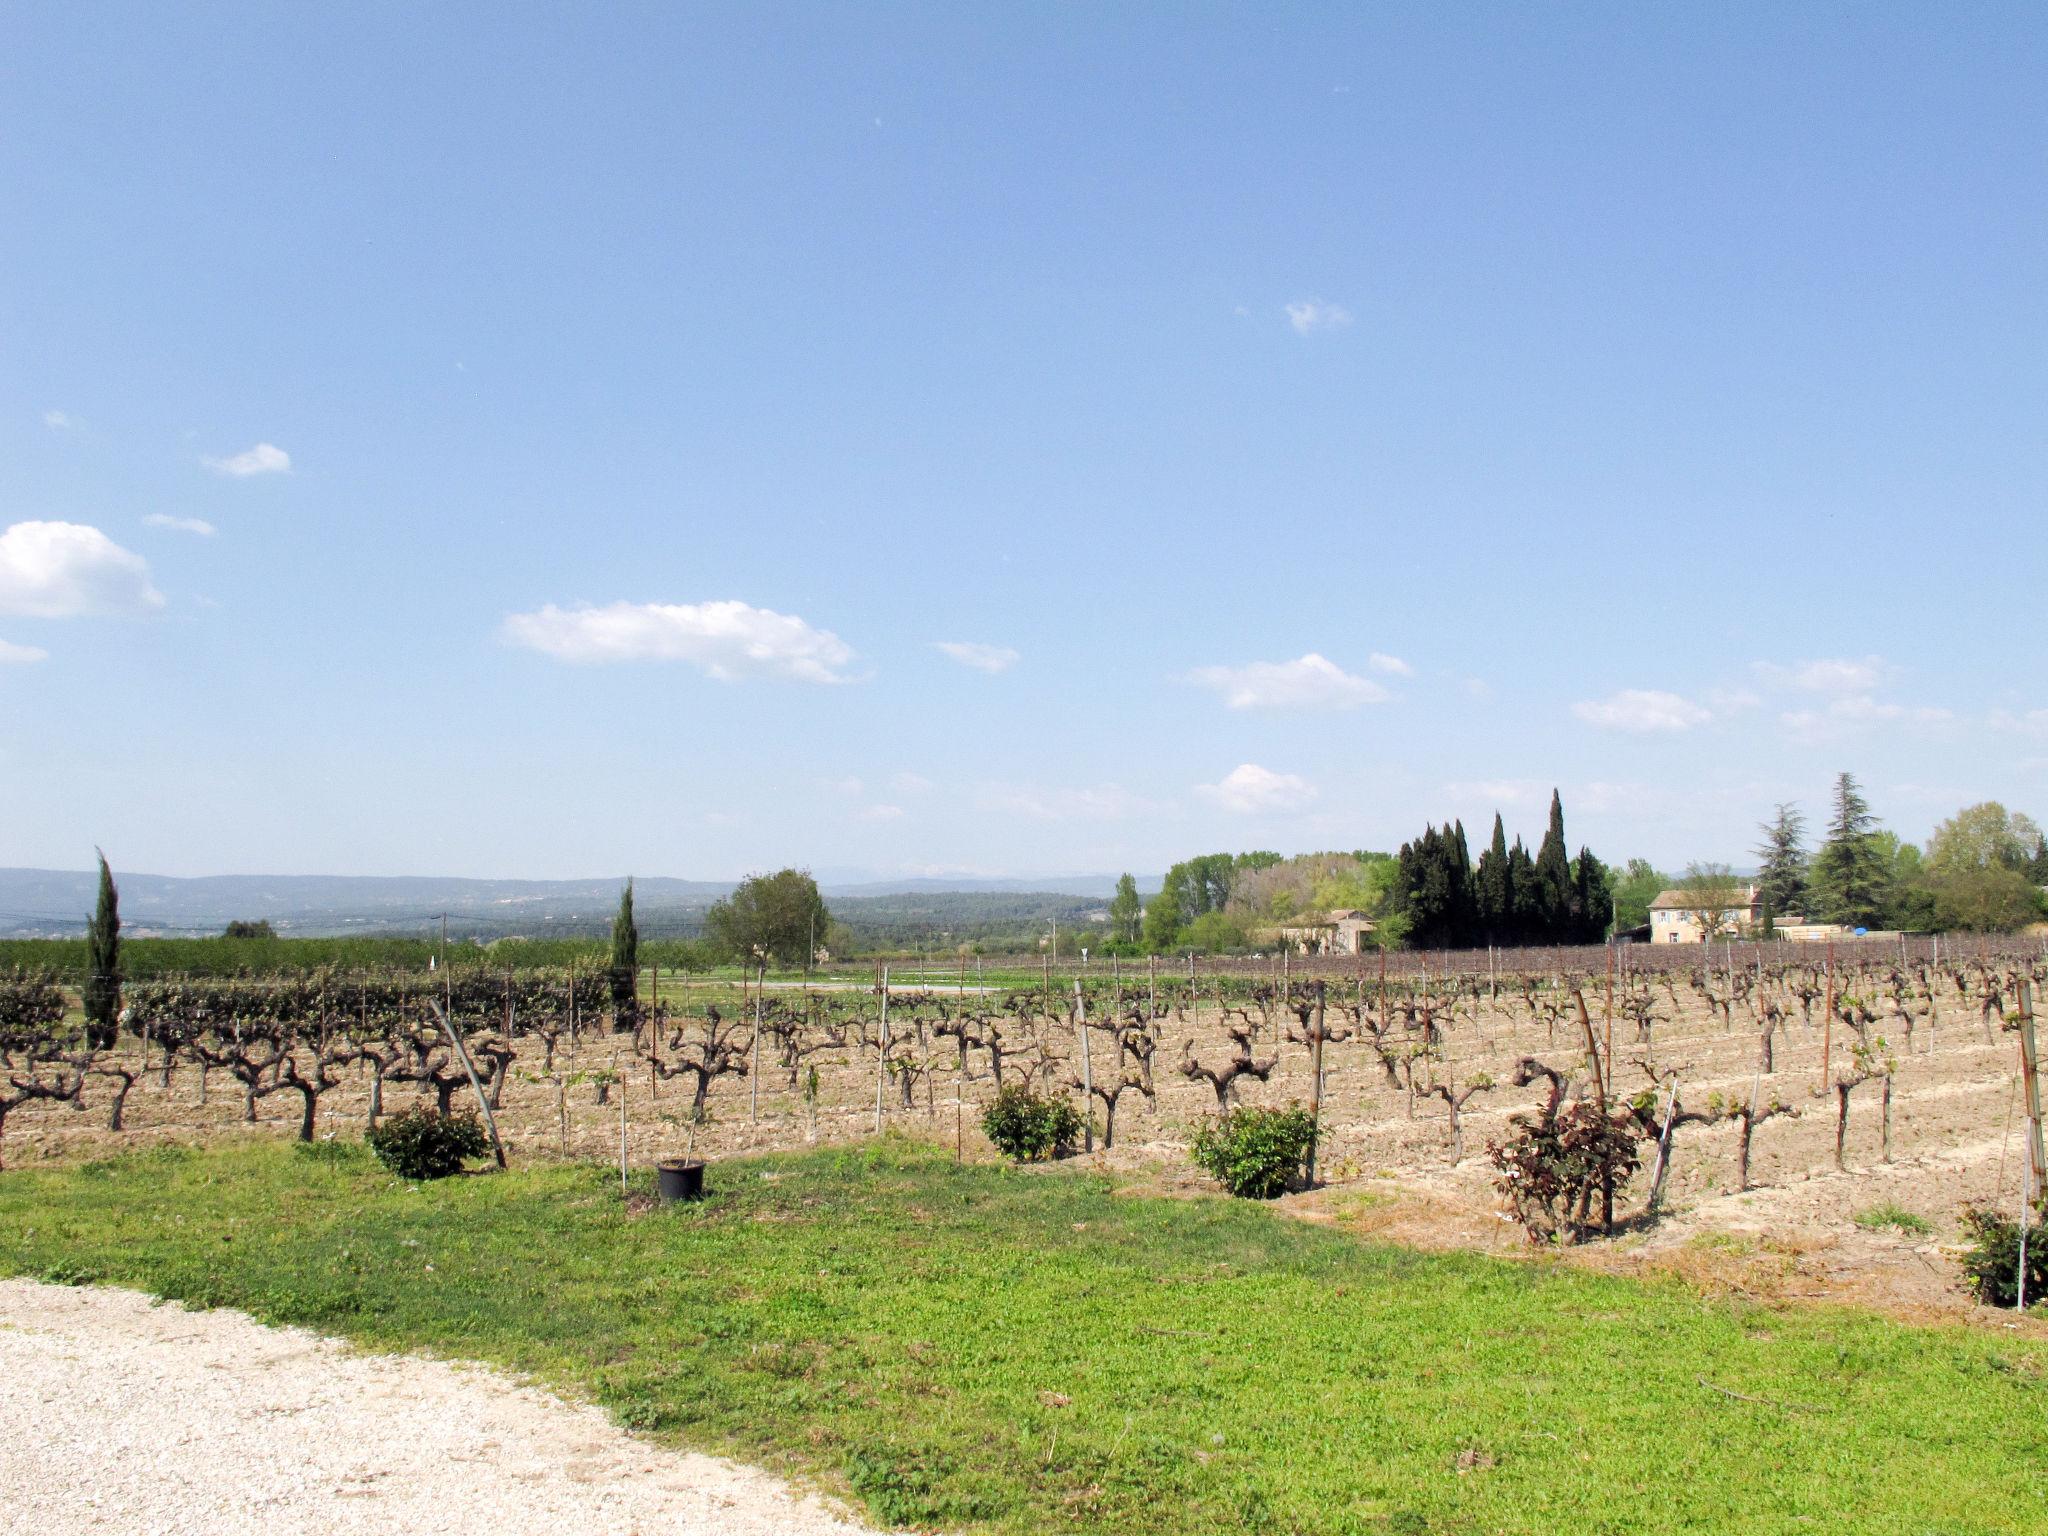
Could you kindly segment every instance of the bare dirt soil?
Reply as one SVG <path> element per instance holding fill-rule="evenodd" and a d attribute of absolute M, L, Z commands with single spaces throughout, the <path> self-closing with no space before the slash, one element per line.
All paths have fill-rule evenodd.
<path fill-rule="evenodd" d="M 2016 1038 L 1964 979 L 1935 974 L 1928 996 L 1880 1002 L 1861 1065 L 1892 1067 L 1889 1141 L 1885 1133 L 1884 1073 L 1852 1087 L 1840 1168 L 1836 1166 L 1837 1082 L 1859 1069 L 1856 1036 L 1776 978 L 1745 994 L 1680 970 L 1624 981 L 1610 1017 L 1598 976 L 1585 983 L 1588 1016 L 1618 1096 L 1676 1088 L 1685 1109 L 1776 1100 L 1793 1109 L 1756 1127 L 1748 1190 L 1738 1188 L 1735 1122 L 1679 1127 L 1662 1220 L 1575 1251 L 1574 1260 L 1624 1270 L 1678 1273 L 1713 1288 L 1763 1296 L 1849 1300 L 1911 1315 L 2012 1322 L 1971 1302 L 1955 1259 L 1960 1210 L 1979 1201 L 2016 1211 L 2024 1168 Z M 513 1157 L 618 1157 L 622 1097 L 628 1155 L 637 1167 L 688 1148 L 707 1158 L 863 1138 L 881 1125 L 958 1144 L 969 1158 L 993 1155 L 977 1131 L 979 1108 L 996 1090 L 986 1052 L 970 1051 L 963 1078 L 956 1043 L 933 1029 L 945 1016 L 988 1015 L 993 1002 L 950 995 L 892 1001 L 892 1038 L 913 1067 L 906 1106 L 903 1073 L 879 1073 L 872 1037 L 807 1057 L 819 1072 L 815 1103 L 764 1042 L 757 1072 L 715 1081 L 706 1123 L 692 1131 L 686 1077 L 657 1082 L 627 1037 L 598 1032 L 560 1049 L 551 1075 L 542 1071 L 539 1043 L 522 1037 L 498 1115 Z M 1325 1046 L 1320 1188 L 1282 1202 L 1302 1216 L 1421 1245 L 1526 1252 L 1522 1232 L 1504 1217 L 1485 1150 L 1542 1092 L 1509 1085 L 1518 1058 L 1531 1055 L 1561 1070 L 1582 1066 L 1585 1038 L 1574 1008 L 1532 993 L 1470 984 L 1429 1000 L 1440 1044 L 1390 1071 L 1359 1034 Z M 1087 1160 L 1150 1191 L 1211 1189 L 1186 1156 L 1192 1130 L 1218 1107 L 1210 1084 L 1182 1075 L 1184 1057 L 1217 1068 L 1232 1054 L 1225 1027 L 1249 1028 L 1253 1059 L 1274 1064 L 1267 1081 L 1240 1078 L 1236 1098 L 1247 1103 L 1305 1102 L 1311 1093 L 1309 1047 L 1284 1037 L 1296 1021 L 1285 1008 L 1240 1005 L 1231 1016 L 1210 1003 L 1166 1009 L 1153 1021 L 1152 1094 L 1131 1086 L 1118 1101 L 1114 1147 Z M 85 1107 L 31 1105 L 9 1120 L 4 1148 L 9 1165 L 87 1158 L 151 1140 L 295 1132 L 297 1100 L 288 1094 L 259 1101 L 260 1124 L 247 1127 L 237 1084 L 180 1063 L 166 1091 L 152 1071 L 130 1093 L 123 1133 L 106 1131 L 103 1091 L 89 1090 Z M 1038 1018 L 1005 1017 L 1004 1081 L 1065 1090 L 1079 1075 L 1078 1033 L 1062 999 Z M 321 1100 L 319 1135 L 360 1134 L 368 1109 L 367 1079 L 348 1082 Z M 1449 1111 L 1430 1084 L 1460 1088 L 1491 1079 L 1463 1108 L 1463 1157 L 1454 1161 Z M 1373 982 L 1330 983 L 1331 1024 L 1344 1025 L 1339 1004 L 1376 1012 Z M 1089 1029 L 1092 1081 L 1114 1084 L 1117 1043 L 1102 1027 Z M 1760 1023 L 1778 1011 L 1771 1071 L 1761 1070 Z M 1927 1223 L 1925 1232 L 1873 1223 L 1886 1206 Z M 610 1071 L 623 1077 L 600 1104 L 596 1079 Z M 1140 982 L 1123 1005 L 1128 1018 L 1144 1005 Z M 409 1094 L 387 1089 L 386 1111 L 405 1107 Z"/>

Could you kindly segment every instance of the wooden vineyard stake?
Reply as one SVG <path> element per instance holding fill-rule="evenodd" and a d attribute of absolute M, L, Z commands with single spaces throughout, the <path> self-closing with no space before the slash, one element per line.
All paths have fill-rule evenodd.
<path fill-rule="evenodd" d="M 1075 1014 L 1081 1060 L 1084 1103 L 1083 1125 L 1084 1153 L 1092 1153 L 1092 1105 L 1093 1101 L 1091 1052 L 1088 1037 L 1086 1005 L 1081 982 L 1077 979 L 1074 984 Z"/>
<path fill-rule="evenodd" d="M 2048 1189 L 2048 1147 L 2044 1147 L 2043 1109 L 2040 1084 L 2039 1060 L 2031 982 L 2023 978 L 2019 984 L 2019 1031 L 2025 1104 L 2028 1123 L 2027 1138 L 2028 1162 L 2025 1187 L 2025 1202 L 2029 1211 L 2038 1211 Z"/>
<path fill-rule="evenodd" d="M 453 1024 L 451 1016 L 436 1005 L 430 1002 L 464 1069 L 477 1100 L 491 1139 L 498 1168 L 503 1169 L 507 1166 L 506 1156 L 489 1102 L 461 1036 Z"/>
<path fill-rule="evenodd" d="M 1820 1077 L 1819 1090 L 1824 1093 L 1828 1084 L 1831 1066 L 1832 1026 L 1835 1008 L 1835 980 L 1833 942 L 1829 940 L 1826 953 L 1826 1007 L 1824 1018 L 1823 1052 Z"/>
<path fill-rule="evenodd" d="M 1306 1164 L 1307 1185 L 1312 1189 L 1316 1183 L 1318 1142 L 1320 1137 L 1320 1114 L 1323 1085 L 1323 1054 L 1325 1023 L 1325 983 L 1319 980 L 1314 983 L 1316 997 L 1311 1048 L 1311 1076 L 1310 1111 L 1312 1125 Z"/>
<path fill-rule="evenodd" d="M 885 963 L 881 968 L 881 1006 L 878 1036 L 874 1129 L 878 1135 L 883 1128 L 884 1105 L 884 1088 L 889 1037 L 888 1028 L 889 968 Z"/>

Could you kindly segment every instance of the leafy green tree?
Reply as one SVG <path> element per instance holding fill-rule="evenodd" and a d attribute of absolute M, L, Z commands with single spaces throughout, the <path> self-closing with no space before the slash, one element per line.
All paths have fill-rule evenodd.
<path fill-rule="evenodd" d="M 1813 915 L 1824 921 L 1859 926 L 1876 925 L 1885 913 L 1893 893 L 1893 872 L 1876 840 L 1880 825 L 1852 774 L 1844 772 L 1838 776 L 1826 839 L 1814 858 L 1809 875 L 1809 894 Z"/>
<path fill-rule="evenodd" d="M 2027 815 L 2008 812 L 2000 802 L 1986 801 L 1965 808 L 1938 825 L 1927 843 L 1925 863 L 1931 876 L 1946 877 L 1994 869 L 2028 873 L 2043 833 Z"/>
<path fill-rule="evenodd" d="M 88 1044 L 95 1049 L 109 1049 L 117 1042 L 120 1005 L 119 935 L 118 892 L 103 852 L 98 854 L 99 876 L 96 910 L 88 925 L 87 939 L 89 971 L 82 995 Z"/>
<path fill-rule="evenodd" d="M 609 979 L 614 1015 L 614 1029 L 624 1032 L 637 1028 L 638 1016 L 637 996 L 639 935 L 634 914 L 633 882 L 630 876 L 623 890 L 612 928 Z"/>
<path fill-rule="evenodd" d="M 1773 820 L 1758 825 L 1764 840 L 1752 851 L 1759 860 L 1759 897 L 1771 913 L 1778 916 L 1801 911 L 1806 897 L 1808 857 L 1804 842 L 1805 819 L 1795 803 L 1778 803 Z"/>
<path fill-rule="evenodd" d="M 1170 881 L 1146 903 L 1142 941 L 1149 952 L 1166 953 L 1177 946 L 1185 919 L 1178 895 Z"/>
<path fill-rule="evenodd" d="M 1702 939 L 1708 942 L 1732 934 L 1738 915 L 1746 905 L 1747 888 L 1725 863 L 1695 862 L 1688 866 L 1687 874 L 1678 883 L 1679 900 L 1698 926 Z"/>
<path fill-rule="evenodd" d="M 1673 882 L 1648 861 L 1640 858 L 1630 858 L 1612 889 L 1615 925 L 1617 932 L 1627 932 L 1647 925 L 1650 920 L 1650 904 Z"/>
<path fill-rule="evenodd" d="M 273 926 L 268 919 L 260 920 L 231 920 L 224 929 L 223 937 L 230 939 L 253 940 L 271 940 L 277 937 Z"/>
<path fill-rule="evenodd" d="M 1143 921 L 1143 908 L 1134 877 L 1127 872 L 1120 876 L 1108 909 L 1112 941 L 1119 944 L 1135 944 L 1140 937 Z"/>
<path fill-rule="evenodd" d="M 2022 871 L 1996 866 L 1930 876 L 1926 887 L 1931 898 L 1933 925 L 1945 930 L 1994 933 L 2013 932 L 2043 919 L 2042 891 Z"/>
<path fill-rule="evenodd" d="M 1250 935 L 1244 924 L 1226 911 L 1212 911 L 1200 915 L 1180 933 L 1180 943 L 1184 947 L 1212 954 L 1238 952 L 1250 947 Z"/>
<path fill-rule="evenodd" d="M 742 881 L 731 895 L 715 903 L 706 914 L 706 935 L 726 954 L 764 965 L 771 959 L 785 964 L 806 963 L 818 936 L 827 932 L 832 919 L 809 872 L 787 867 L 771 875 L 753 875 Z"/>

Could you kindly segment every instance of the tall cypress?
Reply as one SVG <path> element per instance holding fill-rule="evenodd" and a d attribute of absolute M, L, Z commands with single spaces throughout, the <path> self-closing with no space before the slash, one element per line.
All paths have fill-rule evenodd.
<path fill-rule="evenodd" d="M 630 876 L 622 893 L 612 929 L 611 940 L 610 986 L 614 1011 L 614 1028 L 621 1033 L 636 1029 L 638 1020 L 637 993 L 637 955 L 639 938 L 634 912 L 633 882 Z"/>
<path fill-rule="evenodd" d="M 1509 926 L 1512 921 L 1512 903 L 1508 877 L 1508 853 L 1502 817 L 1496 812 L 1490 845 L 1479 861 L 1476 879 L 1478 910 L 1483 939 L 1490 944 L 1507 943 Z"/>
<path fill-rule="evenodd" d="M 94 1049 L 109 1049 L 117 1042 L 120 1005 L 119 938 L 118 892 L 103 853 L 98 851 L 99 879 L 96 909 L 87 930 L 89 972 L 83 992 L 87 1045 Z"/>
<path fill-rule="evenodd" d="M 1554 788 L 1547 830 L 1536 857 L 1535 871 L 1539 892 L 1539 942 L 1552 943 L 1566 942 L 1574 937 L 1573 900 L 1573 882 L 1565 839 L 1561 799 Z"/>
<path fill-rule="evenodd" d="M 1596 944 L 1605 940 L 1612 916 L 1612 878 L 1610 872 L 1587 848 L 1582 846 L 1574 868 L 1575 904 L 1578 930 L 1574 937 L 1578 943 Z"/>
<path fill-rule="evenodd" d="M 1542 906 L 1535 865 L 1518 834 L 1509 852 L 1507 869 L 1510 903 L 1511 942 L 1518 945 L 1542 942 Z"/>

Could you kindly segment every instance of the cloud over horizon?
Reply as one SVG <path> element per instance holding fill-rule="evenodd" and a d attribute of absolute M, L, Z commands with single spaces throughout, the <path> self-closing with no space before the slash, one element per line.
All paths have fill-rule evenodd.
<path fill-rule="evenodd" d="M 1678 694 L 1662 690 L 1622 689 L 1603 699 L 1580 701 L 1571 706 L 1573 714 L 1581 720 L 1598 727 L 1638 734 L 1687 731 L 1712 719 L 1710 710 Z"/>
<path fill-rule="evenodd" d="M 1385 701 L 1392 696 L 1382 684 L 1345 671 L 1318 653 L 1311 652 L 1289 662 L 1199 667 L 1189 674 L 1190 681 L 1219 693 L 1229 709 L 1340 710 Z M 1375 658 L 1381 662 L 1395 662 L 1396 658 Z"/>
<path fill-rule="evenodd" d="M 1241 814 L 1288 812 L 1302 809 L 1317 798 L 1318 790 L 1299 775 L 1275 772 L 1257 764 L 1246 763 L 1238 766 L 1217 783 L 1196 786 L 1194 792 L 1203 799 L 1226 810 Z"/>
<path fill-rule="evenodd" d="M 504 642 L 577 664 L 641 661 L 683 661 L 722 683 L 763 676 L 819 684 L 843 683 L 855 652 L 834 633 L 812 627 L 802 619 L 734 600 L 696 604 L 616 603 L 563 608 L 551 603 L 534 612 L 508 615 L 500 628 Z"/>

